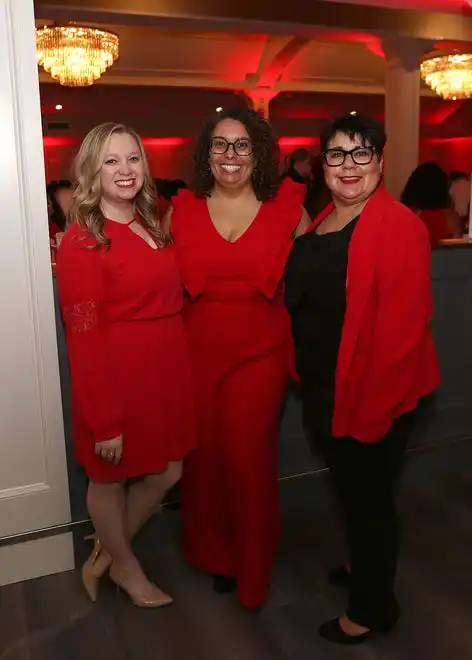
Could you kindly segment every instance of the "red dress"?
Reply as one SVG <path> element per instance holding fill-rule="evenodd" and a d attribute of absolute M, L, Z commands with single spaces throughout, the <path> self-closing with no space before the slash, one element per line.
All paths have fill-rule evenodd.
<path fill-rule="evenodd" d="M 206 572 L 237 577 L 239 602 L 248 607 L 259 607 L 265 599 L 279 532 L 278 477 L 278 432 L 281 410 L 289 374 L 290 324 L 283 300 L 281 280 L 295 230 L 301 219 L 304 188 L 287 179 L 281 188 L 276 200 L 263 204 L 252 224 L 235 243 L 228 242 L 217 231 L 210 218 L 206 199 L 198 199 L 188 190 L 181 191 L 174 201 L 171 231 L 179 252 L 188 301 L 184 309 L 194 385 L 197 425 L 198 449 L 185 461 L 182 485 L 183 551 L 188 561 Z"/>
<path fill-rule="evenodd" d="M 84 466 L 90 478 L 99 481 L 124 479 L 164 471 L 169 462 L 182 460 L 195 446 L 195 431 L 187 347 L 182 318 L 183 290 L 174 248 L 153 249 L 126 225 L 107 220 L 106 235 L 112 240 L 110 249 L 89 250 L 96 242 L 74 223 L 67 231 L 58 252 L 56 274 L 58 282 L 59 298 L 64 321 L 71 374 L 74 438 L 78 462 Z M 123 459 L 116 467 L 94 455 L 94 442 L 113 438 L 123 434 Z"/>

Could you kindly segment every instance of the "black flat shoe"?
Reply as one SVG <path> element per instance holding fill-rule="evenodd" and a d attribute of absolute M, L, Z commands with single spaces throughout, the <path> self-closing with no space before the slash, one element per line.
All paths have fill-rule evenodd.
<path fill-rule="evenodd" d="M 223 594 L 231 593 L 235 590 L 237 585 L 236 578 L 232 577 L 233 576 L 219 575 L 216 574 L 212 576 L 213 578 L 213 589 L 216 593 Z"/>
<path fill-rule="evenodd" d="M 353 576 L 347 569 L 344 565 L 331 570 L 328 576 L 328 582 L 333 586 L 337 586 L 352 587 Z"/>
<path fill-rule="evenodd" d="M 319 635 L 326 640 L 330 642 L 345 645 L 357 645 L 366 642 L 375 632 L 370 630 L 364 633 L 357 635 L 350 635 L 342 629 L 338 617 L 321 625 L 318 630 Z"/>
<path fill-rule="evenodd" d="M 386 626 L 384 628 L 377 630 L 369 630 L 358 635 L 351 635 L 345 632 L 340 625 L 339 618 L 336 618 L 321 625 L 318 631 L 319 635 L 329 642 L 345 645 L 356 645 L 361 644 L 367 641 L 375 635 L 390 633 L 394 627 L 394 624 Z"/>

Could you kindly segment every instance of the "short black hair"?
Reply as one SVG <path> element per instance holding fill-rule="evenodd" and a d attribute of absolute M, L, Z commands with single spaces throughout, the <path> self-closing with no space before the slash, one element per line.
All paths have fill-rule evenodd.
<path fill-rule="evenodd" d="M 242 107 L 236 107 L 222 111 L 208 120 L 205 124 L 198 140 L 194 156 L 195 164 L 195 187 L 197 196 L 204 197 L 210 194 L 214 184 L 213 177 L 209 164 L 209 160 L 211 141 L 216 126 L 225 119 L 231 119 L 239 122 L 244 125 L 253 144 L 254 170 L 252 180 L 254 192 L 258 200 L 263 202 L 275 198 L 280 182 L 280 177 L 278 168 L 280 153 L 277 139 L 271 127 L 259 113 L 251 109 Z"/>
<path fill-rule="evenodd" d="M 428 161 L 418 166 L 411 174 L 406 184 L 401 197 L 401 202 L 408 207 L 412 209 L 424 210 L 443 209 L 451 207 L 451 200 L 449 192 L 449 184 L 446 172 L 436 162 Z"/>
<path fill-rule="evenodd" d="M 378 156 L 381 156 L 384 150 L 386 142 L 386 133 L 381 123 L 370 117 L 356 114 L 349 114 L 334 119 L 324 128 L 321 134 L 320 139 L 321 152 L 323 153 L 329 148 L 329 144 L 336 134 L 340 133 L 346 135 L 352 140 L 357 137 L 361 140 L 363 146 L 369 146 L 373 147 Z"/>

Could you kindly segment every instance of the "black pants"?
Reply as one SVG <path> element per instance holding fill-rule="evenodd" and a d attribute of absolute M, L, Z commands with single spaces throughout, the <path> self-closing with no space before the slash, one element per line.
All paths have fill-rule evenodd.
<path fill-rule="evenodd" d="M 399 615 L 399 608 L 394 593 L 394 586 L 399 544 L 399 533 L 395 505 L 395 484 L 401 471 L 406 444 L 416 417 L 416 411 L 406 414 L 394 422 L 389 432 L 379 444 L 364 444 L 350 437 L 334 438 L 326 432 L 326 426 L 312 408 L 308 415 L 305 400 L 305 420 L 315 445 L 320 450 L 331 473 L 335 490 L 344 514 L 350 553 L 350 565 L 353 576 L 353 583 L 347 611 L 348 619 L 370 629 L 381 629 L 394 623 Z M 326 420 L 326 407 L 323 412 Z"/>

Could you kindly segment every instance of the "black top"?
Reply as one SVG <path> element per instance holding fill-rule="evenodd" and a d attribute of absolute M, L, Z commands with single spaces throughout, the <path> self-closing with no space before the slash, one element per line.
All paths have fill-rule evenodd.
<path fill-rule="evenodd" d="M 286 287 L 285 302 L 292 319 L 292 330 L 294 338 L 297 370 L 300 377 L 302 388 L 319 389 L 334 391 L 335 372 L 346 307 L 346 284 L 349 242 L 358 220 L 357 216 L 341 230 L 324 234 L 317 234 L 314 230 L 296 239 L 287 263 L 285 277 Z"/>

